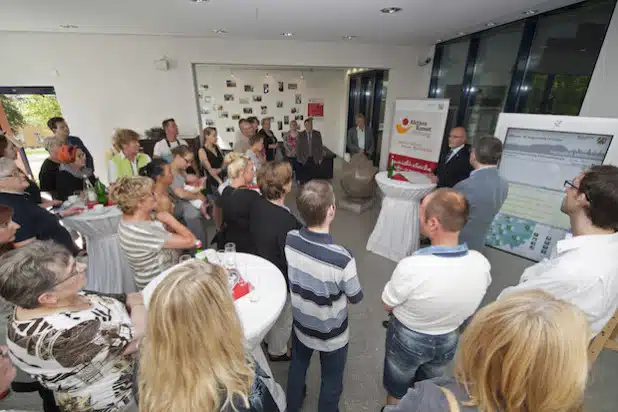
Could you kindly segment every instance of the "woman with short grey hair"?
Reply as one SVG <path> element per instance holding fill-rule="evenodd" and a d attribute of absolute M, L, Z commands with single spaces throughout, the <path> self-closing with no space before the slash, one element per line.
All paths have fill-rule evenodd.
<path fill-rule="evenodd" d="M 100 410 L 111 412 L 132 411 L 136 409 L 132 392 L 134 368 L 132 353 L 136 351 L 144 329 L 145 311 L 141 294 L 135 294 L 107 296 L 81 291 L 86 283 L 85 266 L 75 260 L 67 249 L 50 241 L 35 241 L 24 247 L 7 252 L 0 261 L 0 296 L 16 306 L 10 316 L 7 331 L 7 343 L 11 359 L 16 366 L 37 379 L 42 386 L 54 392 L 57 403 L 61 411 L 82 412 Z"/>

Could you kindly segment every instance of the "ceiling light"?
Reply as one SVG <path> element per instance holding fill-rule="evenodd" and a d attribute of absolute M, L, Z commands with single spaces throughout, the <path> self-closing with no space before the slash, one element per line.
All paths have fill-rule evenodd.
<path fill-rule="evenodd" d="M 69 24 L 64 24 L 59 26 L 62 28 L 65 29 L 77 29 L 78 27 L 77 25 Z"/>
<path fill-rule="evenodd" d="M 283 32 L 285 33 L 281 33 L 281 36 L 287 37 L 291 37 L 295 35 L 294 33 L 290 32 Z"/>
<path fill-rule="evenodd" d="M 209 0 L 189 0 L 192 2 L 198 4 L 207 3 L 211 1 Z"/>
<path fill-rule="evenodd" d="M 532 9 L 525 11 L 521 14 L 528 15 L 532 15 L 537 13 L 539 11 L 537 10 Z"/>
<path fill-rule="evenodd" d="M 462 36 L 466 35 L 466 33 L 462 31 L 463 32 L 458 32 L 458 36 Z"/>
<path fill-rule="evenodd" d="M 444 39 L 437 39 L 436 43 L 441 43 L 443 40 Z"/>
<path fill-rule="evenodd" d="M 489 22 L 485 25 L 488 27 L 492 27 L 496 26 L 496 23 L 492 22 Z"/>
<path fill-rule="evenodd" d="M 213 32 L 219 35 L 224 35 L 228 33 L 228 31 L 224 29 L 214 29 Z"/>
<path fill-rule="evenodd" d="M 401 7 L 388 7 L 387 8 L 383 8 L 379 11 L 382 13 L 387 14 L 392 14 L 397 13 L 403 10 Z"/>
<path fill-rule="evenodd" d="M 345 40 L 351 40 L 356 39 L 357 36 L 349 35 L 347 36 L 343 36 L 342 39 Z"/>

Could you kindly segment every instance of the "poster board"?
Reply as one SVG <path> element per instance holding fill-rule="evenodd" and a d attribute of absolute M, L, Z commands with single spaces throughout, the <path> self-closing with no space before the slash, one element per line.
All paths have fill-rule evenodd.
<path fill-rule="evenodd" d="M 449 99 L 423 99 L 419 100 L 397 100 L 395 104 L 395 111 L 392 128 L 388 162 L 389 166 L 393 161 L 396 171 L 413 171 L 423 173 L 431 173 L 438 163 L 441 148 L 447 119 L 449 104 Z"/>
<path fill-rule="evenodd" d="M 502 208 L 494 219 L 486 236 L 486 245 L 535 261 L 549 257 L 557 242 L 565 237 L 570 227 L 569 218 L 559 210 L 564 196 L 564 181 L 573 179 L 585 169 L 594 165 L 618 163 L 618 119 L 515 114 L 501 113 L 494 135 L 504 142 L 503 154 L 499 167 L 500 174 L 509 182 L 509 194 Z"/>
<path fill-rule="evenodd" d="M 308 117 L 315 118 L 324 118 L 324 99 L 320 98 L 310 98 L 308 101 Z"/>

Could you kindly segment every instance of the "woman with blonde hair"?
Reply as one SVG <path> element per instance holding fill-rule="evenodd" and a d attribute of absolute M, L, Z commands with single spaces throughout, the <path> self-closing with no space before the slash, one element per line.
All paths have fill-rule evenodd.
<path fill-rule="evenodd" d="M 222 268 L 196 259 L 185 263 L 165 275 L 161 275 L 150 299 L 146 299 L 148 314 L 146 337 L 142 342 L 139 378 L 139 398 L 140 412 L 198 411 L 203 412 L 235 411 L 276 412 L 277 408 L 261 379 L 262 371 L 254 372 L 253 363 L 243 347 L 243 334 L 228 287 L 227 273 Z"/>
<path fill-rule="evenodd" d="M 454 376 L 418 382 L 408 392 L 397 406 L 384 408 L 388 412 L 441 412 L 445 411 L 484 412 L 583 412 L 583 398 L 588 372 L 587 350 L 588 346 L 589 328 L 584 314 L 572 305 L 540 290 L 514 294 L 490 304 L 479 311 L 460 338 L 454 366 Z"/>
<path fill-rule="evenodd" d="M 217 144 L 217 129 L 213 127 L 208 127 L 203 130 L 203 147 L 198 148 L 198 156 L 203 176 L 206 176 L 206 192 L 209 196 L 214 194 L 218 186 L 223 183 L 226 175 L 226 172 L 223 166 L 224 160 L 223 154 Z"/>
<path fill-rule="evenodd" d="M 117 204 L 124 215 L 118 225 L 118 234 L 120 245 L 130 265 L 134 269 L 136 285 L 140 291 L 155 277 L 163 271 L 177 263 L 181 250 L 194 248 L 196 244 L 196 238 L 187 228 L 180 223 L 168 212 L 155 213 L 157 202 L 153 189 L 154 185 L 150 178 L 139 176 L 135 177 L 123 177 L 112 186 L 110 195 L 113 202 Z"/>
<path fill-rule="evenodd" d="M 113 144 L 114 148 L 118 153 L 114 155 L 108 163 L 108 179 L 109 183 L 113 183 L 118 179 L 122 177 L 137 176 L 141 168 L 150 163 L 151 159 L 148 155 L 140 152 L 139 134 L 133 130 L 127 129 L 117 129 L 113 137 Z"/>

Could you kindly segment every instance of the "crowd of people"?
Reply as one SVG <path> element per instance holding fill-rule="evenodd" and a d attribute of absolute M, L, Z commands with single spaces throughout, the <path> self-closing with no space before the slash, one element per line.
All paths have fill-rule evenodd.
<path fill-rule="evenodd" d="M 79 138 L 71 136 L 65 120 L 54 117 L 49 124 L 55 136 L 46 141 L 49 157 L 40 172 L 40 188 L 17 166 L 15 145 L 0 135 L 0 296 L 13 307 L 8 311 L 7 346 L 0 357 L 0 393 L 9 388 L 17 367 L 37 379 L 45 411 L 97 412 L 220 411 L 282 412 L 270 390 L 273 379 L 246 350 L 242 329 L 229 288 L 227 272 L 222 267 L 196 259 L 177 266 L 180 255 L 214 243 L 218 249 L 233 242 L 238 252 L 255 254 L 273 263 L 281 272 L 289 290 L 283 310 L 263 341 L 270 362 L 289 362 L 286 398 L 288 412 L 300 412 L 307 393 L 305 381 L 313 352 L 319 353 L 322 374 L 317 412 L 338 412 L 350 339 L 358 325 L 349 325 L 348 306 L 363 301 L 362 273 L 352 253 L 330 234 L 338 210 L 332 184 L 303 174 L 322 160 L 321 137 L 309 118 L 301 132 L 294 121 L 285 135 L 286 159 L 267 120 L 242 119 L 233 152 L 218 147 L 215 127 L 203 130 L 200 149 L 194 153 L 179 136 L 174 119 L 163 121 L 166 138 L 157 143 L 152 158 L 141 152 L 138 133 L 127 129 L 117 130 L 113 138 L 115 153 L 108 164 L 110 201 L 122 212 L 117 235 L 140 291 L 166 270 L 146 306 L 143 293 L 109 294 L 84 290 L 86 258 L 60 220 L 80 211 L 75 208 L 54 208 L 80 188 L 77 182 L 96 181 L 91 154 Z M 389 317 L 384 344 L 383 385 L 387 395 L 383 412 L 477 411 L 481 412 L 582 411 L 588 372 L 588 344 L 618 309 L 618 167 L 607 165 L 591 167 L 567 182 L 561 210 L 570 218 L 571 235 L 559 241 L 552 258 L 527 268 L 518 284 L 503 290 L 497 300 L 478 310 L 491 282 L 491 266 L 484 254 L 482 238 L 507 195 L 509 187 L 497 171 L 503 148 L 499 139 L 484 136 L 468 147 L 464 128 L 454 128 L 449 137 L 449 149 L 431 178 L 441 186 L 421 200 L 419 226 L 429 245 L 400 261 L 383 289 L 382 300 Z M 348 147 L 371 156 L 375 140 L 359 115 L 356 128 L 347 134 Z M 297 217 L 286 206 L 295 178 L 303 183 L 296 196 Z M 217 234 L 208 238 L 205 231 L 212 214 Z M 44 200 L 41 190 L 53 198 Z"/>

